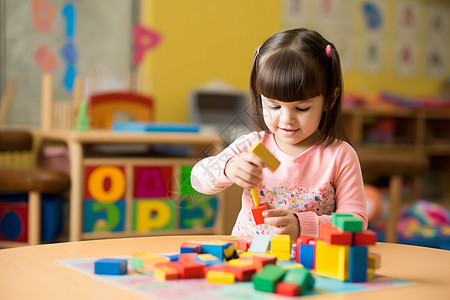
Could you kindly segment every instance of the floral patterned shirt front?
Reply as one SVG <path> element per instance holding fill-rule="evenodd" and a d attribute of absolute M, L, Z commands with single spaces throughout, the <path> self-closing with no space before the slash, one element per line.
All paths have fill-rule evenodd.
<path fill-rule="evenodd" d="M 195 165 L 191 177 L 191 181 L 195 189 L 202 193 L 209 194 L 219 192 L 233 183 L 224 174 L 225 166 L 231 158 L 241 152 L 247 151 L 258 139 L 281 163 L 277 170 L 273 173 L 267 168 L 263 169 L 262 181 L 257 188 L 261 201 L 266 201 L 278 208 L 290 210 L 297 215 L 300 223 L 301 235 L 317 236 L 320 222 L 330 223 L 330 216 L 332 212 L 352 213 L 363 220 L 366 228 L 367 224 L 366 204 L 361 170 L 358 158 L 353 148 L 345 142 L 337 141 L 326 147 L 322 144 L 314 145 L 298 156 L 294 157 L 290 156 L 279 149 L 273 135 L 265 132 L 253 132 L 239 138 L 218 155 L 206 158 Z M 242 206 L 233 230 L 232 235 L 240 235 L 251 236 L 257 234 L 273 234 L 272 227 L 266 224 L 255 225 L 251 210 L 253 202 L 250 190 L 244 190 L 242 197 Z"/>

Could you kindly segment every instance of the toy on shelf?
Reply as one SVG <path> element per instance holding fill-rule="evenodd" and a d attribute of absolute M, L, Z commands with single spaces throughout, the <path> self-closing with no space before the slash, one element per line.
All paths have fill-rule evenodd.
<path fill-rule="evenodd" d="M 182 243 L 179 253 L 173 254 L 139 253 L 132 253 L 129 264 L 133 271 L 145 276 L 150 276 L 163 281 L 178 279 L 203 278 L 212 283 L 231 284 L 239 282 L 252 282 L 253 290 L 290 296 L 299 296 L 313 291 L 317 276 L 326 277 L 348 282 L 367 282 L 373 278 L 375 269 L 380 268 L 380 255 L 369 253 L 368 246 L 375 244 L 375 235 L 371 230 L 362 230 L 362 221 L 350 214 L 332 214 L 332 224 L 320 224 L 320 234 L 318 238 L 302 236 L 298 238 L 293 247 L 289 235 L 255 235 L 251 243 L 245 240 L 219 240 L 207 242 L 192 241 Z M 95 262 L 95 274 L 127 274 L 123 270 L 123 260 L 116 260 L 100 259 Z M 97 272 L 97 264 L 104 267 Z"/>
<path fill-rule="evenodd" d="M 280 164 L 280 163 L 276 157 L 271 153 L 263 146 L 259 140 L 248 151 L 255 154 L 265 161 L 268 167 L 274 173 Z M 261 213 L 266 209 L 265 203 L 261 203 L 259 197 L 257 188 L 252 188 L 251 192 L 254 203 L 252 210 L 252 214 L 254 218 L 256 226 L 264 223 L 264 218 Z"/>

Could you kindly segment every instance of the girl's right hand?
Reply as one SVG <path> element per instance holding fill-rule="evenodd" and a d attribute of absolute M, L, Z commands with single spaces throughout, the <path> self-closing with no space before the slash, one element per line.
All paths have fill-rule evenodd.
<path fill-rule="evenodd" d="M 225 170 L 225 174 L 231 181 L 240 186 L 246 189 L 251 189 L 256 187 L 261 181 L 262 169 L 267 166 L 264 161 L 260 157 L 253 153 L 248 152 L 244 152 L 230 159 L 227 164 Z"/>

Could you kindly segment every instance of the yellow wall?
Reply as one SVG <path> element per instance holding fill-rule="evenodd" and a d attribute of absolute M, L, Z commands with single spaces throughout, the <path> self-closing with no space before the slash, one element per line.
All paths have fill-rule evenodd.
<path fill-rule="evenodd" d="M 206 0 L 142 0 L 141 11 L 141 17 L 143 25 L 159 32 L 162 36 L 162 40 L 159 46 L 146 55 L 141 66 L 144 93 L 152 95 L 155 99 L 157 121 L 176 121 L 185 122 L 189 121 L 188 106 L 188 93 L 194 87 L 198 87 L 212 80 L 222 80 L 235 87 L 248 90 L 249 73 L 255 49 L 270 35 L 281 29 L 281 0 L 222 0 L 218 1 Z"/>
<path fill-rule="evenodd" d="M 143 25 L 159 32 L 162 36 L 162 41 L 158 47 L 146 54 L 140 68 L 142 76 L 144 92 L 154 96 L 156 104 L 156 121 L 189 121 L 188 104 L 189 91 L 212 80 L 222 80 L 235 87 L 248 90 L 249 73 L 255 49 L 268 37 L 281 29 L 292 27 L 286 21 L 286 12 L 283 7 L 287 2 L 283 0 L 142 0 L 141 17 Z M 304 19 L 295 25 L 317 30 L 343 50 L 342 38 L 351 37 L 354 43 L 350 67 L 344 68 L 345 92 L 362 94 L 371 97 L 383 91 L 409 96 L 437 96 L 442 93 L 444 82 L 443 78 L 431 77 L 426 70 L 426 53 L 429 40 L 427 26 L 430 7 L 437 5 L 450 12 L 450 2 L 446 0 L 419 0 L 411 1 L 418 6 L 419 26 L 413 37 L 417 52 L 417 63 L 415 69 L 408 74 L 402 74 L 396 71 L 395 52 L 397 42 L 404 34 L 398 31 L 396 22 L 399 5 L 406 2 L 399 0 L 356 0 L 324 1 L 304 0 L 302 5 Z M 365 70 L 361 62 L 363 41 L 368 35 L 375 34 L 366 28 L 362 13 L 362 5 L 367 2 L 372 2 L 383 7 L 383 28 L 376 34 L 382 42 L 383 58 L 383 66 L 375 72 Z M 338 10 L 333 19 L 327 20 L 319 13 L 320 5 L 332 5 Z M 442 41 L 450 50 L 450 37 Z M 450 76 L 450 72 L 446 71 L 446 77 Z M 345 25 L 346 19 L 352 20 Z"/>

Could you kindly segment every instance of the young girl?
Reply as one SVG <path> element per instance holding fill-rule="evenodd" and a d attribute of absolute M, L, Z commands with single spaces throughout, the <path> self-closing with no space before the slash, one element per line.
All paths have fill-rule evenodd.
<path fill-rule="evenodd" d="M 331 223 L 331 213 L 351 213 L 362 220 L 365 228 L 367 228 L 366 204 L 361 169 L 356 152 L 344 139 L 341 114 L 343 83 L 339 57 L 335 46 L 316 32 L 301 28 L 282 31 L 270 37 L 257 50 L 253 60 L 250 78 L 250 87 L 253 116 L 258 131 L 242 136 L 237 139 L 218 155 L 203 159 L 194 166 L 191 176 L 191 183 L 196 190 L 205 194 L 212 194 L 221 191 L 234 183 L 244 188 L 242 199 L 242 206 L 231 235 L 282 234 L 289 234 L 294 242 L 299 235 L 318 236 L 319 223 Z M 282 163 L 273 174 L 266 166 L 263 160 L 247 150 L 258 140 Z M 253 202 L 250 189 L 257 188 L 261 201 L 266 203 L 268 209 L 263 213 L 265 224 L 255 225 L 251 210 Z"/>

